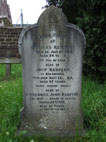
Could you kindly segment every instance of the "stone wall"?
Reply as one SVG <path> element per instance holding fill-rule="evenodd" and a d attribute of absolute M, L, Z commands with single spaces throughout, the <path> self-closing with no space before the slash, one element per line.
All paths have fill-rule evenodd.
<path fill-rule="evenodd" d="M 20 58 L 20 57 L 18 49 L 18 42 L 19 36 L 23 28 L 8 27 L 0 27 L 0 59 L 3 58 Z"/>

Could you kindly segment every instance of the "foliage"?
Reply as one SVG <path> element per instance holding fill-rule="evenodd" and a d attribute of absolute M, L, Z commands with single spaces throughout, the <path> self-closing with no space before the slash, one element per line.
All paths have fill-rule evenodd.
<path fill-rule="evenodd" d="M 75 0 L 47 0 L 48 4 L 48 5 L 52 5 L 52 4 L 58 7 L 62 8 L 63 11 L 67 17 L 69 22 L 71 22 L 78 25 L 84 32 L 86 36 L 87 41 L 87 45 L 86 52 L 84 58 L 84 71 L 85 75 L 90 76 L 91 76 L 94 78 L 98 78 L 100 82 L 104 82 L 106 79 L 106 9 L 106 0 L 90 0 L 85 2 L 84 0 L 79 0 L 81 1 Z"/>
<path fill-rule="evenodd" d="M 83 79 L 82 88 L 82 106 L 84 117 L 84 125 L 86 133 L 85 137 L 84 138 L 77 136 L 74 138 L 59 138 L 39 137 L 23 137 L 23 134 L 25 134 L 25 131 L 23 131 L 19 134 L 17 134 L 18 130 L 19 130 L 20 118 L 20 111 L 22 107 L 22 71 L 21 65 L 12 65 L 12 73 L 10 79 L 6 79 L 5 76 L 5 65 L 0 65 L 0 142 L 60 142 L 58 141 L 65 142 L 105 142 L 106 140 L 106 95 L 106 84 L 102 85 L 99 84 L 89 79 L 84 77 Z"/>
<path fill-rule="evenodd" d="M 77 18 L 77 22 L 78 24 L 83 30 L 86 35 L 87 42 L 87 46 L 86 53 L 84 59 L 84 70 L 85 74 L 90 74 L 94 76 L 95 77 L 99 77 L 97 78 L 101 81 L 105 81 L 106 79 L 106 22 L 106 16 L 105 12 L 106 2 L 105 0 L 90 0 L 87 2 L 86 3 L 82 0 L 79 3 L 80 8 L 79 11 L 79 18 Z"/>
<path fill-rule="evenodd" d="M 63 13 L 64 12 L 68 19 L 68 21 L 73 23 L 74 22 L 75 24 L 75 18 L 77 14 L 77 8 L 78 4 L 77 6 L 78 0 L 45 0 L 47 1 L 49 6 L 52 5 L 54 5 L 60 8 L 62 8 Z"/>

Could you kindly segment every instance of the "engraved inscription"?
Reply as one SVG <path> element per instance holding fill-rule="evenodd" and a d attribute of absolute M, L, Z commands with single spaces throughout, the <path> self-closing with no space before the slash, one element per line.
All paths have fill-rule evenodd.
<path fill-rule="evenodd" d="M 39 54 L 40 58 L 39 59 L 42 64 L 34 70 L 36 71 L 32 77 L 32 80 L 33 78 L 35 88 L 39 88 L 39 93 L 30 92 L 30 96 L 33 101 L 37 100 L 39 103 L 39 110 L 51 110 L 56 111 L 61 110 L 68 110 L 68 108 L 66 104 L 69 101 L 73 101 L 77 98 L 75 97 L 79 94 L 76 92 L 67 92 L 68 88 L 70 88 L 72 85 L 72 81 L 74 80 L 72 70 L 68 66 L 64 65 L 68 63 L 66 62 L 69 62 L 69 58 L 66 58 L 71 54 L 72 50 L 71 52 L 72 47 L 64 46 L 60 46 L 60 41 L 61 35 L 56 35 L 56 31 L 54 30 L 52 30 L 49 36 L 42 36 L 41 39 L 41 45 L 35 49 L 35 53 Z M 39 74 L 39 76 L 35 76 L 36 72 L 40 73 Z M 43 44 L 46 39 L 47 43 L 48 44 Z M 40 91 L 41 89 L 41 93 Z"/>

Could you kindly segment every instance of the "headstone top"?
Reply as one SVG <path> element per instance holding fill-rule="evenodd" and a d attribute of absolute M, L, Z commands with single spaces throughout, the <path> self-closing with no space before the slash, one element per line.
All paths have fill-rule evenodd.
<path fill-rule="evenodd" d="M 36 27 L 39 27 L 39 29 L 43 29 L 46 34 L 46 29 L 43 27 L 47 27 L 48 23 L 50 25 L 52 24 L 56 25 L 55 24 L 59 26 L 61 28 L 59 29 L 64 29 L 64 27 L 69 27 L 74 29 L 80 33 L 82 37 L 84 50 L 83 49 L 83 54 L 85 53 L 86 43 L 86 39 L 84 34 L 81 29 L 77 26 L 73 24 L 69 23 L 68 22 L 67 18 L 66 17 L 62 11 L 62 10 L 58 8 L 53 5 L 51 6 L 44 11 L 39 18 L 37 24 L 31 25 L 24 29 L 23 30 L 21 34 L 19 39 L 18 46 L 20 54 L 21 54 L 21 50 L 20 49 L 22 44 L 22 40 L 26 32 Z"/>
<path fill-rule="evenodd" d="M 51 6 L 44 11 L 44 13 L 42 13 L 38 20 L 38 25 L 43 25 L 41 24 L 45 25 L 53 23 L 56 24 L 57 23 L 61 25 L 62 24 L 63 25 L 68 23 L 66 16 L 63 14 L 62 10 L 52 5 L 53 6 Z"/>

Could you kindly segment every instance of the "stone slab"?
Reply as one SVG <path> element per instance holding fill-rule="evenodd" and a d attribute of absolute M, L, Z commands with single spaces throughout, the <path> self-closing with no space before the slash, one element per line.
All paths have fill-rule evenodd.
<path fill-rule="evenodd" d="M 69 24 L 66 18 L 60 9 L 53 6 L 44 11 L 40 17 L 38 23 L 23 30 L 20 36 L 19 43 L 19 50 L 22 58 L 23 72 L 23 98 L 24 106 L 23 110 L 21 114 L 21 130 L 27 130 L 29 135 L 57 136 L 75 136 L 77 132 L 79 135 L 83 135 L 83 118 L 81 109 L 80 105 L 81 101 L 81 88 L 82 72 L 83 56 L 85 49 L 85 37 L 82 31 L 76 26 L 72 24 Z"/>

